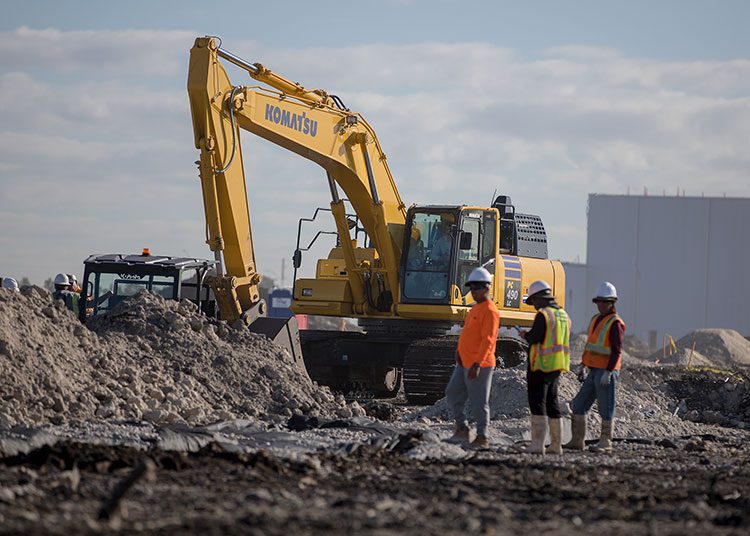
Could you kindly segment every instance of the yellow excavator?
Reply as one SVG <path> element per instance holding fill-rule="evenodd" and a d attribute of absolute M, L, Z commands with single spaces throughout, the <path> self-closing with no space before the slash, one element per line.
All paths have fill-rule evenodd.
<path fill-rule="evenodd" d="M 250 326 L 262 312 L 253 248 L 240 137 L 241 130 L 255 134 L 322 166 L 331 196 L 330 208 L 318 208 L 312 218 L 300 218 L 293 260 L 295 271 L 292 306 L 295 313 L 357 319 L 362 332 L 302 330 L 301 335 L 302 356 L 310 377 L 334 389 L 367 396 L 386 397 L 396 396 L 402 384 L 409 401 L 425 403 L 438 399 L 442 394 L 453 363 L 457 336 L 449 334 L 452 327 L 463 322 L 471 306 L 471 296 L 463 284 L 471 270 L 482 265 L 495 277 L 491 295 L 500 310 L 502 326 L 531 326 L 536 311 L 524 301 L 531 281 L 546 279 L 559 303 L 564 305 L 565 276 L 561 263 L 548 259 L 546 233 L 540 217 L 516 212 L 509 196 L 499 195 L 489 207 L 461 205 L 406 205 L 401 198 L 374 130 L 361 115 L 348 109 L 338 97 L 320 89 L 308 89 L 277 74 L 258 63 L 250 63 L 222 48 L 219 37 L 197 37 L 190 53 L 188 87 L 207 226 L 207 242 L 222 270 L 218 276 L 206 278 L 216 297 L 222 317 L 232 320 L 243 318 Z M 316 223 L 318 215 L 331 213 L 338 237 L 327 258 L 317 260 L 315 278 L 296 278 L 303 254 L 312 244 L 301 244 L 302 226 Z M 497 351 L 501 364 L 518 364 L 524 345 L 513 337 L 499 337 Z M 245 70 L 258 85 L 233 85 L 225 69 L 223 60 Z"/>

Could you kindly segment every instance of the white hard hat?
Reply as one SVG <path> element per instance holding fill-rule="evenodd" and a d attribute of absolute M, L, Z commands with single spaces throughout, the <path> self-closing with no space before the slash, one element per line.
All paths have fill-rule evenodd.
<path fill-rule="evenodd" d="M 15 291 L 16 292 L 20 292 L 19 287 L 17 281 L 13 278 L 9 277 L 5 277 L 2 281 L 2 288 Z"/>
<path fill-rule="evenodd" d="M 614 285 L 610 283 L 605 281 L 599 286 L 595 296 L 592 301 L 594 302 L 601 301 L 617 301 L 618 298 L 616 289 Z"/>
<path fill-rule="evenodd" d="M 55 285 L 66 285 L 66 286 L 70 285 L 70 282 L 67 275 L 62 273 L 58 273 L 55 277 L 54 282 Z"/>
<path fill-rule="evenodd" d="M 537 297 L 552 298 L 551 288 L 549 284 L 545 281 L 541 280 L 533 281 L 528 290 L 528 295 L 526 299 L 526 303 L 528 303 L 530 298 Z"/>
<path fill-rule="evenodd" d="M 68 277 L 69 281 L 71 284 L 76 283 L 78 282 L 77 278 L 75 274 L 66 274 Z"/>
<path fill-rule="evenodd" d="M 489 286 L 492 282 L 492 276 L 489 271 L 482 267 L 478 267 L 473 269 L 468 278 L 465 284 L 467 286 L 473 283 L 483 283 Z"/>

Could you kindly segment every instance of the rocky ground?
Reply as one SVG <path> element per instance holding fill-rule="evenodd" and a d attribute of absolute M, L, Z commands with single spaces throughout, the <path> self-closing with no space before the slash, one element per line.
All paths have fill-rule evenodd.
<path fill-rule="evenodd" d="M 314 384 L 265 339 L 199 315 L 188 304 L 166 301 L 147 293 L 137 296 L 86 328 L 39 289 L 27 288 L 21 295 L 0 292 L 0 534 L 160 533 L 215 534 L 409 533 L 446 534 L 590 533 L 597 534 L 746 534 L 750 526 L 750 387 L 745 366 L 746 343 L 724 329 L 692 334 L 677 346 L 701 352 L 711 366 L 687 369 L 683 359 L 656 365 L 633 340 L 628 349 L 642 354 L 626 361 L 621 377 L 615 453 L 608 455 L 580 453 L 540 457 L 519 453 L 529 438 L 523 366 L 497 370 L 493 379 L 491 449 L 479 451 L 445 442 L 453 424 L 443 400 L 430 407 L 408 406 L 402 399 L 356 404 Z M 579 386 L 574 373 L 563 377 L 561 399 L 569 402 Z M 589 442 L 594 442 L 600 421 L 593 410 L 589 419 Z"/>
<path fill-rule="evenodd" d="M 167 534 L 311 534 L 315 533 L 434 534 L 486 533 L 491 534 L 547 533 L 552 534 L 747 534 L 750 521 L 750 458 L 744 441 L 711 435 L 651 443 L 620 443 L 614 455 L 575 454 L 540 458 L 497 450 L 473 453 L 462 459 L 419 460 L 407 454 L 428 439 L 414 433 L 397 436 L 393 442 L 363 443 L 358 447 L 292 457 L 279 456 L 264 450 L 233 452 L 212 442 L 193 454 L 65 442 L 6 460 L 0 466 L 0 525 L 4 534 L 42 532 L 53 534 L 81 534 L 107 532 Z M 118 503 L 116 492 L 132 479 L 132 486 Z"/>

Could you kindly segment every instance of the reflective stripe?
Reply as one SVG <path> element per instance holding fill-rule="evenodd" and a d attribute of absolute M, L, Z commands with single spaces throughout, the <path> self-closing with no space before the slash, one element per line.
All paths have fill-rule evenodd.
<path fill-rule="evenodd" d="M 608 339 L 609 333 L 612 326 L 620 317 L 615 313 L 613 313 L 598 324 L 592 333 L 594 323 L 598 317 L 598 315 L 592 318 L 589 328 L 589 337 L 584 350 L 597 354 L 608 355 L 611 353 L 611 345 Z"/>
<path fill-rule="evenodd" d="M 552 354 L 559 351 L 564 351 L 569 352 L 569 345 L 557 345 L 550 347 L 543 347 L 538 350 L 538 355 L 543 356 Z"/>

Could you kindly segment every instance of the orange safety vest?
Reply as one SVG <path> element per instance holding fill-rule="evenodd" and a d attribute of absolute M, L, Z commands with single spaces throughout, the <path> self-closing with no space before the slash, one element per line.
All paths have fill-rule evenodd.
<path fill-rule="evenodd" d="M 596 314 L 591 320 L 588 331 L 588 339 L 583 353 L 582 360 L 583 365 L 590 368 L 605 369 L 607 368 L 611 354 L 610 330 L 614 323 L 618 322 L 622 324 L 624 331 L 625 325 L 621 318 L 615 313 L 611 313 L 603 317 L 596 325 L 596 320 L 603 315 Z M 621 366 L 621 360 L 619 355 L 614 370 L 619 370 Z"/>

